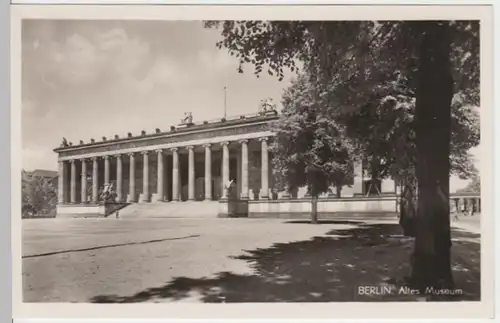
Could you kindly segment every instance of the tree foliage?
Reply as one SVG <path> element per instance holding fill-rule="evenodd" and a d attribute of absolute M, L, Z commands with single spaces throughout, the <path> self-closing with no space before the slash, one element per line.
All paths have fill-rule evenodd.
<path fill-rule="evenodd" d="M 403 181 L 409 177 L 415 176 L 416 158 L 415 126 L 414 122 L 415 114 L 415 97 L 406 95 L 400 92 L 390 83 L 381 91 L 373 94 L 372 99 L 361 106 L 358 114 L 342 114 L 337 121 L 345 124 L 348 137 L 355 141 L 361 149 L 360 153 L 364 155 L 367 162 L 370 166 L 368 171 L 372 176 L 380 178 L 391 177 L 399 181 Z M 450 174 L 457 175 L 462 179 L 471 178 L 476 173 L 470 149 L 478 145 L 480 140 L 480 134 L 478 113 L 474 107 L 462 105 L 456 94 L 452 106 L 451 124 L 450 161 Z"/>
<path fill-rule="evenodd" d="M 216 44 L 219 48 L 224 48 L 239 59 L 239 71 L 243 72 L 244 65 L 253 65 L 255 75 L 264 72 L 282 79 L 287 68 L 296 72 L 301 66 L 310 71 L 324 91 L 324 95 L 331 96 L 331 106 L 342 107 L 351 112 L 367 101 L 366 96 L 370 96 L 372 92 L 363 89 L 374 89 L 390 80 L 401 76 L 405 79 L 408 95 L 415 95 L 419 44 L 422 34 L 419 22 L 369 21 L 207 21 L 206 26 L 210 28 L 219 28 L 223 39 Z M 479 23 L 475 21 L 448 21 L 435 23 L 448 24 L 452 30 L 452 69 L 455 93 L 461 93 L 464 103 L 479 106 Z"/>
<path fill-rule="evenodd" d="M 359 154 L 364 155 L 370 172 L 374 171 L 378 177 L 392 176 L 399 181 L 415 175 L 416 154 L 415 127 L 414 119 L 418 73 L 419 45 L 422 38 L 421 24 L 417 22 L 355 21 L 210 21 L 205 24 L 210 28 L 219 28 L 223 39 L 216 44 L 220 49 L 224 48 L 239 59 L 239 71 L 243 72 L 245 65 L 253 66 L 253 71 L 257 76 L 264 71 L 283 80 L 285 70 L 298 71 L 301 66 L 308 77 L 309 86 L 315 94 L 316 103 L 328 117 L 346 125 L 347 136 L 354 140 Z M 479 23 L 472 21 L 448 21 L 436 23 L 449 25 L 451 32 L 451 56 L 454 93 L 452 106 L 451 143 L 451 173 L 467 179 L 476 173 L 468 150 L 479 143 L 479 127 L 478 116 L 473 106 L 479 106 Z"/>
<path fill-rule="evenodd" d="M 283 79 L 286 68 L 297 72 L 302 65 L 309 78 L 309 82 L 314 89 L 318 106 L 328 110 L 328 115 L 349 124 L 349 136 L 358 140 L 358 147 L 363 149 L 370 166 L 369 171 L 375 170 L 381 176 L 404 177 L 414 173 L 415 157 L 415 141 L 414 116 L 420 39 L 422 35 L 419 22 L 351 21 L 208 21 L 206 27 L 219 27 L 223 39 L 216 44 L 220 48 L 225 48 L 240 61 L 239 71 L 243 72 L 245 64 L 253 66 L 255 75 L 265 72 Z M 450 25 L 452 32 L 451 60 L 455 94 L 452 106 L 451 173 L 467 179 L 475 173 L 468 150 L 479 143 L 479 128 L 478 117 L 472 106 L 479 106 L 479 23 L 471 21 L 449 21 L 444 23 Z"/>
<path fill-rule="evenodd" d="M 33 215 L 42 214 L 47 214 L 52 212 L 55 210 L 57 203 L 57 192 L 55 186 L 45 178 L 41 177 L 29 176 L 23 171 L 22 182 L 22 205 L 23 215 L 30 213 Z"/>
<path fill-rule="evenodd" d="M 273 154 L 273 167 L 274 177 L 281 185 L 281 189 L 293 190 L 299 187 L 307 186 L 308 191 L 313 197 L 329 191 L 332 186 L 340 187 L 352 182 L 353 170 L 352 155 L 353 149 L 349 141 L 344 138 L 342 129 L 320 109 L 315 98 L 315 94 L 305 76 L 301 76 L 294 81 L 291 87 L 286 90 L 283 96 L 283 109 L 279 119 L 271 125 L 277 135 L 270 149 Z"/>
<path fill-rule="evenodd" d="M 465 188 L 458 190 L 457 191 L 457 192 L 462 193 L 481 193 L 480 175 L 475 175 L 467 185 Z"/>

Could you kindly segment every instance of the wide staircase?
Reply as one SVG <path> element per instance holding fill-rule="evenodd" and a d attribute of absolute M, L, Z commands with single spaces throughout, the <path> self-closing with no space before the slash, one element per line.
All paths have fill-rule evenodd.
<path fill-rule="evenodd" d="M 219 208 L 219 202 L 215 201 L 183 201 L 181 202 L 169 202 L 147 203 L 137 203 L 131 204 L 119 211 L 119 217 L 122 218 L 215 218 L 218 216 Z M 116 217 L 116 212 L 108 216 L 111 217 Z"/>

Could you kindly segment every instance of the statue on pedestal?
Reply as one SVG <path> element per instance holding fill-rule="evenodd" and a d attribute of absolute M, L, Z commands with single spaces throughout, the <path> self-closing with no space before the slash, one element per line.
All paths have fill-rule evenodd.
<path fill-rule="evenodd" d="M 64 136 L 61 144 L 61 147 L 67 147 L 69 145 L 67 140 Z"/>
<path fill-rule="evenodd" d="M 181 120 L 181 124 L 184 125 L 192 125 L 193 123 L 193 117 L 191 112 L 187 112 L 183 115 L 185 116 L 184 119 Z"/>
<path fill-rule="evenodd" d="M 108 184 L 105 184 L 102 190 L 102 192 L 100 196 L 100 200 L 105 203 L 112 203 L 116 201 L 117 194 L 116 193 L 114 187 L 114 183 L 112 182 Z"/>
<path fill-rule="evenodd" d="M 274 104 L 272 98 L 268 98 L 261 100 L 261 101 L 259 105 L 260 110 L 259 114 L 262 115 L 273 115 L 277 114 L 276 108 L 276 104 Z"/>
<path fill-rule="evenodd" d="M 225 194 L 227 199 L 228 197 L 228 200 L 231 195 L 232 191 L 232 190 L 234 186 L 234 182 L 233 180 L 229 180 L 224 186 Z"/>

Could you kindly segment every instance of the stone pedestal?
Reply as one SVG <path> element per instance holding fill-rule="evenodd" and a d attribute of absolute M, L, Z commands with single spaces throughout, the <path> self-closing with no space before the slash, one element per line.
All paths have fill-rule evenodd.
<path fill-rule="evenodd" d="M 136 200 L 135 194 L 129 193 L 127 196 L 127 203 L 134 203 Z"/>
<path fill-rule="evenodd" d="M 165 201 L 165 197 L 160 195 L 157 193 L 153 193 L 151 198 L 151 202 L 163 202 Z"/>
<path fill-rule="evenodd" d="M 381 193 L 384 194 L 384 193 L 389 194 L 395 194 L 396 192 L 396 188 L 395 181 L 391 179 L 383 179 L 381 182 Z"/>
<path fill-rule="evenodd" d="M 354 165 L 354 181 L 352 186 L 353 190 L 353 196 L 363 195 L 363 179 L 364 181 L 363 172 L 363 165 L 361 161 L 357 161 Z"/>
<path fill-rule="evenodd" d="M 139 196 L 139 201 L 143 203 L 149 202 L 149 194 L 147 194 L 141 193 Z"/>

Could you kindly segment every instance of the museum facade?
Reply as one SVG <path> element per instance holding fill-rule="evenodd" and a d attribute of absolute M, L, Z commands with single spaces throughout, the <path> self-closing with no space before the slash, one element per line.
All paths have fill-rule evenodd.
<path fill-rule="evenodd" d="M 179 124 L 165 131 L 158 129 L 151 133 L 143 131 L 138 135 L 128 134 L 124 138 L 116 135 L 112 138 L 103 137 L 99 140 L 92 139 L 87 143 L 80 141 L 77 145 L 64 140 L 60 147 L 53 150 L 58 154 L 59 171 L 57 216 L 106 215 L 114 211 L 105 209 L 103 201 L 105 193 L 112 191 L 114 195 L 112 205 L 128 208 L 137 204 L 159 204 L 166 206 L 171 203 L 188 203 L 207 202 L 218 204 L 218 216 L 234 215 L 256 217 L 267 216 L 288 217 L 292 214 L 298 217 L 309 214 L 311 206 L 310 199 L 303 188 L 291 196 L 275 190 L 271 166 L 272 154 L 268 151 L 275 135 L 270 128 L 270 123 L 278 119 L 276 110 L 268 110 L 255 114 L 195 123 L 190 114 Z M 397 207 L 396 185 L 392 179 L 377 181 L 364 177 L 362 164 L 357 164 L 353 184 L 342 188 L 341 198 L 328 193 L 319 200 L 318 211 L 322 213 L 362 212 L 395 214 Z M 228 205 L 228 200 L 238 204 L 234 212 Z M 196 204 L 199 208 L 209 210 L 208 204 Z"/>

